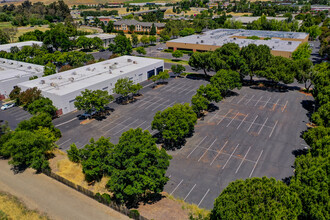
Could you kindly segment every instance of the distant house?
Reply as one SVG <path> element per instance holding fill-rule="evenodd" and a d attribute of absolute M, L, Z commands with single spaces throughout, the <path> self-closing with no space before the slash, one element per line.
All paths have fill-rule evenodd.
<path fill-rule="evenodd" d="M 134 25 L 136 33 L 137 32 L 146 32 L 146 31 L 150 32 L 152 27 L 152 24 L 154 24 L 156 29 L 157 34 L 158 34 L 164 29 L 165 25 L 165 23 L 158 23 L 146 22 L 142 22 L 134 20 L 121 20 L 119 21 L 114 22 L 114 29 L 118 31 L 122 31 L 127 32 L 130 30 L 130 26 Z"/>

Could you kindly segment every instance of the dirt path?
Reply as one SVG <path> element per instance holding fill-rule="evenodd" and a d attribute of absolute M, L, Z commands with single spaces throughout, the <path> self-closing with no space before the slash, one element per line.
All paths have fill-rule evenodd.
<path fill-rule="evenodd" d="M 17 197 L 25 203 L 29 209 L 36 209 L 47 214 L 52 219 L 77 219 L 81 220 L 86 219 L 105 219 L 109 220 L 120 219 L 129 219 L 128 217 L 117 212 L 110 208 L 105 206 L 90 198 L 50 178 L 43 174 L 35 174 L 32 169 L 27 169 L 24 173 L 16 174 L 16 175 L 11 171 L 7 160 L 0 160 L 0 189 Z"/>

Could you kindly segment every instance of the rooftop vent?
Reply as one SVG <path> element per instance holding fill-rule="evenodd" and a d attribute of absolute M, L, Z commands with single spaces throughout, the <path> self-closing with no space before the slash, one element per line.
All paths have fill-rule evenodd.
<path fill-rule="evenodd" d="M 236 37 L 232 39 L 234 40 L 238 39 L 236 38 Z"/>
<path fill-rule="evenodd" d="M 15 75 L 16 78 L 20 78 L 20 75 Z"/>
<path fill-rule="evenodd" d="M 89 66 L 88 68 L 85 69 L 88 71 L 90 71 L 91 70 Z"/>
<path fill-rule="evenodd" d="M 8 64 L 12 65 L 15 63 L 11 62 Z"/>
<path fill-rule="evenodd" d="M 60 76 L 59 75 L 58 80 L 61 80 L 62 78 L 62 76 Z"/>
<path fill-rule="evenodd" d="M 57 86 L 57 84 L 53 82 L 52 83 L 51 81 L 50 86 L 55 87 Z"/>
<path fill-rule="evenodd" d="M 73 74 L 71 75 L 77 75 L 77 72 L 75 71 L 71 73 Z"/>
<path fill-rule="evenodd" d="M 288 42 L 288 45 L 292 45 L 292 42 Z"/>
<path fill-rule="evenodd" d="M 20 66 L 19 64 L 19 67 L 23 67 L 22 63 Z"/>
<path fill-rule="evenodd" d="M 120 73 L 123 73 L 122 69 L 121 71 L 120 69 Z"/>
<path fill-rule="evenodd" d="M 34 69 L 38 72 L 42 71 L 38 68 L 36 68 Z"/>
<path fill-rule="evenodd" d="M 137 61 L 133 61 L 133 64 L 137 64 Z"/>
<path fill-rule="evenodd" d="M 72 82 L 74 81 L 74 77 L 70 77 L 68 80 Z"/>
<path fill-rule="evenodd" d="M 115 62 L 114 65 L 118 65 L 118 62 Z"/>
<path fill-rule="evenodd" d="M 109 70 L 109 74 L 112 74 L 112 72 L 113 71 Z"/>
<path fill-rule="evenodd" d="M 132 59 L 127 59 L 127 62 L 132 62 Z"/>
<path fill-rule="evenodd" d="M 40 80 L 40 84 L 45 84 L 45 80 Z"/>
<path fill-rule="evenodd" d="M 95 71 L 96 70 L 95 66 L 92 70 L 93 71 Z"/>
<path fill-rule="evenodd" d="M 201 43 L 204 43 L 204 40 L 201 40 Z"/>
<path fill-rule="evenodd" d="M 201 36 L 197 36 L 197 39 L 201 38 L 199 37 Z"/>
<path fill-rule="evenodd" d="M 199 44 L 199 42 L 196 42 L 196 44 Z"/>

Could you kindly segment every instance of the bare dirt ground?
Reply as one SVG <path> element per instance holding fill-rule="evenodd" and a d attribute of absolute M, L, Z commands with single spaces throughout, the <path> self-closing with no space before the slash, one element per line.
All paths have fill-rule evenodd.
<path fill-rule="evenodd" d="M 129 219 L 128 217 L 121 214 L 74 190 L 50 178 L 43 174 L 35 174 L 34 170 L 30 169 L 25 170 L 23 173 L 14 174 L 9 165 L 7 160 L 0 160 L 0 187 L 2 191 L 7 192 L 17 197 L 26 204 L 28 209 L 38 210 L 47 214 L 52 219 L 80 219 L 78 220 L 87 219 L 117 219 Z"/>

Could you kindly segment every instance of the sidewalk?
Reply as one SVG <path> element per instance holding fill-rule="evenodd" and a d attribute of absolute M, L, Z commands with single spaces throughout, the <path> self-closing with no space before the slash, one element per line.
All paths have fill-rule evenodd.
<path fill-rule="evenodd" d="M 50 178 L 43 174 L 35 174 L 33 169 L 28 169 L 22 173 L 14 174 L 9 165 L 7 160 L 0 160 L 0 189 L 5 192 L 7 192 L 19 198 L 23 202 L 24 202 L 29 209 L 36 209 L 48 215 L 52 219 L 68 219 L 72 220 L 95 219 L 120 220 L 129 219 L 128 217 L 74 190 L 57 181 Z"/>

